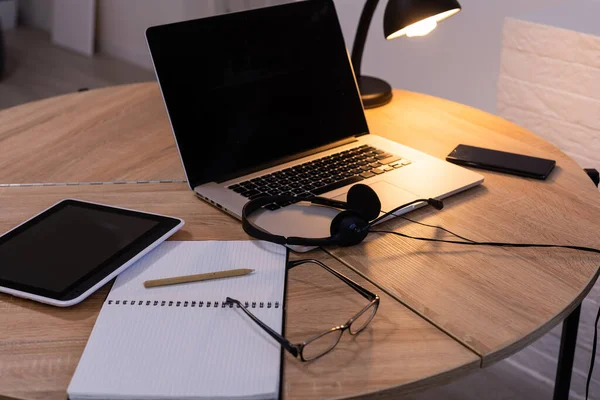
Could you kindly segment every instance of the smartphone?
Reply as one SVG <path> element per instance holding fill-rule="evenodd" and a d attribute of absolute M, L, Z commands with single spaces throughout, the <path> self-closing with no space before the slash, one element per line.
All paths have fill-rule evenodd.
<path fill-rule="evenodd" d="M 544 180 L 546 179 L 556 164 L 555 160 L 546 159 L 478 147 L 460 144 L 447 156 L 446 160 L 456 164 L 495 171 L 521 176 Z"/>

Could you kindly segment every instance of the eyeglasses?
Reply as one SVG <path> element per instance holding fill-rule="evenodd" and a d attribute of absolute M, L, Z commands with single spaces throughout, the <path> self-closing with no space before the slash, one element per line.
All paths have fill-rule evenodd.
<path fill-rule="evenodd" d="M 228 297 L 225 303 L 231 307 L 235 304 L 239 308 L 289 352 L 295 357 L 303 361 L 312 361 L 328 353 L 338 344 L 343 333 L 348 330 L 351 335 L 355 335 L 364 330 L 374 317 L 377 311 L 380 300 L 379 296 L 369 291 L 354 281 L 317 260 L 311 259 L 290 261 L 286 267 L 290 269 L 296 266 L 306 263 L 312 263 L 320 266 L 346 283 L 364 297 L 370 301 L 364 308 L 342 325 L 334 327 L 303 342 L 298 344 L 294 344 L 284 337 L 272 329 L 254 315 L 238 300 Z"/>

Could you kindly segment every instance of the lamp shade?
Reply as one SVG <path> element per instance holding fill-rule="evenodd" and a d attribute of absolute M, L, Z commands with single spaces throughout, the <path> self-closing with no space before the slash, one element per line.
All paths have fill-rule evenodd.
<path fill-rule="evenodd" d="M 420 36 L 428 33 L 435 28 L 438 22 L 451 16 L 459 12 L 461 7 L 457 0 L 389 0 L 385 10 L 384 19 L 384 34 L 386 39 L 393 39 L 404 35 L 413 36 Z"/>

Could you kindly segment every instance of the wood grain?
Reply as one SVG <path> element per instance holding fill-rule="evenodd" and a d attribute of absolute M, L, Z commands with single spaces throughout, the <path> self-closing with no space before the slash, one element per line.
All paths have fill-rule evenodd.
<path fill-rule="evenodd" d="M 348 269 L 319 251 L 311 255 L 382 296 L 380 307 L 376 316 L 367 329 L 355 337 L 345 333 L 334 350 L 328 355 L 309 363 L 302 363 L 287 354 L 284 372 L 285 398 L 315 399 L 359 397 L 394 398 L 404 394 L 449 381 L 479 368 L 479 358 L 458 343 L 450 338 Z M 319 267 L 305 264 L 290 270 L 288 278 L 288 302 L 286 312 L 286 336 L 295 343 L 301 342 L 334 326 L 345 323 L 351 316 L 366 305 L 366 300 L 351 289 L 344 283 Z M 294 258 L 305 258 L 299 254 Z"/>
<path fill-rule="evenodd" d="M 185 224 L 172 238 L 176 240 L 241 240 L 250 239 L 243 230 L 239 221 L 196 197 L 185 183 L 162 183 L 157 184 L 64 186 L 44 187 L 18 187 L 0 188 L 0 201 L 3 206 L 0 215 L 0 231 L 3 232 L 63 199 L 72 198 L 145 211 L 155 213 L 175 216 L 184 218 Z"/>
<path fill-rule="evenodd" d="M 320 251 L 315 250 L 302 256 L 317 258 L 381 295 L 381 306 L 371 326 L 358 336 L 345 335 L 334 352 L 312 363 L 303 363 L 286 355 L 284 370 L 284 399 L 338 398 L 375 394 L 393 397 L 444 382 L 478 368 L 480 358 L 466 348 Z M 0 294 L 0 364 L 0 394 L 21 399 L 64 399 L 66 389 L 108 290 L 108 285 L 77 306 L 65 309 L 48 306 Z M 0 188 L 0 203 L 4 205 L 0 217 L 0 231 L 4 231 L 61 199 L 67 197 L 161 213 L 166 212 L 184 219 L 186 225 L 172 238 L 180 240 L 206 240 L 248 239 L 237 221 L 196 198 L 184 183 L 97 186 L 25 187 Z M 313 334 L 344 322 L 364 306 L 364 299 L 338 279 L 317 267 L 301 265 L 289 272 L 286 319 L 286 336 L 295 341 L 303 341 Z"/>
<path fill-rule="evenodd" d="M 330 249 L 332 254 L 384 288 L 393 296 L 481 355 L 484 366 L 510 355 L 535 340 L 563 319 L 582 300 L 597 278 L 600 255 L 557 249 L 506 249 L 423 242 L 382 234 L 372 234 L 363 245 L 350 248 Z M 594 185 L 579 166 L 553 146 L 512 123 L 476 110 L 440 99 L 406 92 L 397 92 L 391 105 L 371 111 L 369 120 L 373 131 L 442 158 L 459 143 L 494 148 L 557 160 L 557 166 L 547 181 L 540 181 L 491 172 L 481 172 L 485 177 L 484 185 L 447 199 L 443 211 L 424 209 L 410 214 L 411 219 L 444 227 L 473 240 L 527 243 L 556 243 L 600 248 L 600 196 Z M 456 239 L 439 231 L 398 219 L 376 227 L 429 238 Z M 395 134 L 398 126 L 410 127 Z"/>
<path fill-rule="evenodd" d="M 507 356 L 549 331 L 583 298 L 597 277 L 599 256 L 563 250 L 503 249 L 476 248 L 445 244 L 432 244 L 373 233 L 362 246 L 326 249 L 331 255 L 369 279 L 422 317 L 482 357 L 484 367 Z M 420 221 L 441 225 L 476 240 L 561 243 L 600 247 L 598 192 L 581 168 L 552 145 L 516 125 L 477 110 L 437 98 L 396 90 L 392 104 L 366 112 L 371 131 L 443 159 L 457 144 L 462 143 L 557 159 L 558 166 L 547 181 L 536 181 L 486 171 L 484 185 L 448 199 L 442 212 L 423 209 L 409 215 Z M 183 179 L 183 174 L 157 85 L 150 83 L 92 91 L 51 99 L 0 112 L 0 183 L 11 183 Z M 178 240 L 247 239 L 238 221 L 197 199 L 184 183 L 94 186 L 0 187 L 0 231 L 6 230 L 59 200 L 69 197 L 184 217 L 186 224 L 173 238 Z M 390 359 L 388 367 L 395 377 L 383 374 L 384 383 L 368 371 L 378 368 L 374 359 L 362 359 L 372 352 L 382 358 L 383 349 L 373 350 L 386 340 L 380 338 L 358 352 L 373 381 L 351 384 L 361 379 L 356 371 L 330 375 L 315 366 L 304 367 L 318 372 L 309 378 L 314 392 L 306 394 L 295 387 L 289 395 L 339 397 L 390 390 L 392 395 L 419 387 L 419 381 Z M 461 372 L 466 364 L 460 355 L 452 368 L 451 356 L 427 353 L 424 345 L 414 339 L 415 354 L 410 363 L 425 363 L 420 377 L 435 376 L 434 382 Z M 440 232 L 397 219 L 379 227 L 427 237 L 447 237 Z M 28 324 L 9 325 L 16 328 L 6 334 L 16 340 Z M 32 386 L 21 389 L 43 394 L 45 386 Z M 37 322 L 35 313 L 24 313 L 22 320 Z M 425 364 L 435 362 L 434 371 L 427 375 Z M 24 338 L 43 334 L 35 329 Z M 89 324 L 96 312 L 83 319 Z M 308 329 L 319 321 L 309 319 Z M 446 337 L 448 347 L 457 343 Z M 51 311 L 44 318 L 54 321 Z M 326 375 L 328 384 L 318 380 Z M 52 331 L 53 335 L 71 335 Z"/>
<path fill-rule="evenodd" d="M 135 84 L 72 94 L 34 102 L 18 107 L 0 111 L 0 183 L 90 182 L 103 181 L 185 179 L 173 136 L 167 118 L 157 84 Z"/>
<path fill-rule="evenodd" d="M 102 181 L 153 180 L 177 180 L 185 178 L 158 86 L 153 82 L 120 86 L 61 96 L 27 104 L 0 112 L 0 183 L 93 182 Z M 576 164 L 548 142 L 505 120 L 472 108 L 438 98 L 395 89 L 393 101 L 384 107 L 366 110 L 370 131 L 443 159 L 459 143 L 485 146 L 530 154 L 549 154 L 575 168 Z M 578 173 L 576 179 L 583 183 L 587 178 Z"/>

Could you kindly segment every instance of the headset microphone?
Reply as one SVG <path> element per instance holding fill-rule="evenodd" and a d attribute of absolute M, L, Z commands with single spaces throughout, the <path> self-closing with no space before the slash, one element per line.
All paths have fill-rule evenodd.
<path fill-rule="evenodd" d="M 442 201 L 437 199 L 435 199 L 431 198 L 427 200 L 428 204 L 435 208 L 437 210 L 439 210 L 443 209 L 444 206 Z"/>

